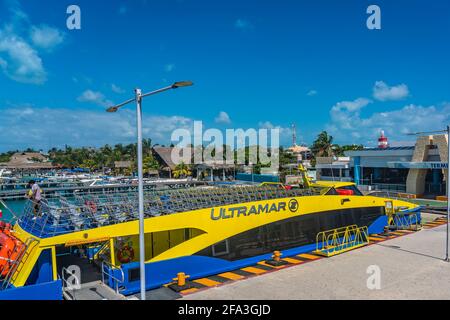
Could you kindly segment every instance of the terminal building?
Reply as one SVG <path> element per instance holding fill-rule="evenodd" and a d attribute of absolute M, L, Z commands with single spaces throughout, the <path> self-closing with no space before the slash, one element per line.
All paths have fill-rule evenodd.
<path fill-rule="evenodd" d="M 448 135 L 435 135 L 419 136 L 414 146 L 405 146 L 393 147 L 389 146 L 387 139 L 382 132 L 377 148 L 366 148 L 362 150 L 346 151 L 345 155 L 349 158 L 337 158 L 324 163 L 317 163 L 318 179 L 347 181 L 352 180 L 363 188 L 383 190 L 389 190 L 409 193 L 417 195 L 434 196 L 446 195 L 446 179 L 448 167 Z"/>

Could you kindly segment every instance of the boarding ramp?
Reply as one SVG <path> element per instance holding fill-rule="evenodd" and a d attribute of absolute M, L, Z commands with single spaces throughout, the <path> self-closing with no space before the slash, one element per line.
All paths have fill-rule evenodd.
<path fill-rule="evenodd" d="M 344 227 L 329 230 L 318 233 L 316 237 L 316 254 L 329 257 L 349 251 L 369 244 L 368 231 L 367 226 L 359 227 L 356 225 L 352 225 Z"/>
<path fill-rule="evenodd" d="M 77 289 L 69 289 L 65 288 L 63 291 L 63 295 L 64 299 L 69 300 L 126 300 L 126 297 L 122 295 L 117 293 L 109 287 L 100 281 L 96 281 L 84 284 L 83 284 Z"/>
<path fill-rule="evenodd" d="M 61 269 L 60 279 L 62 280 L 63 296 L 66 300 L 125 300 L 126 298 L 120 292 L 125 277 L 122 269 L 112 265 L 106 261 L 102 261 L 101 268 L 102 276 L 102 280 L 91 281 L 84 283 L 75 274 L 72 269 L 65 267 Z M 120 274 L 120 278 L 115 275 L 118 273 Z"/>
<path fill-rule="evenodd" d="M 112 194 L 78 194 L 72 197 L 59 196 L 41 200 L 37 210 L 34 202 L 28 201 L 25 206 L 24 214 L 19 220 L 19 225 L 25 230 L 37 237 L 43 238 L 110 225 L 132 221 L 138 219 L 138 192 L 127 192 Z M 319 195 L 322 188 L 294 189 L 287 190 L 279 186 L 236 186 L 220 187 L 211 186 L 207 187 L 180 189 L 167 189 L 144 192 L 144 216 L 148 218 L 208 208 L 251 202 L 303 196 Z"/>

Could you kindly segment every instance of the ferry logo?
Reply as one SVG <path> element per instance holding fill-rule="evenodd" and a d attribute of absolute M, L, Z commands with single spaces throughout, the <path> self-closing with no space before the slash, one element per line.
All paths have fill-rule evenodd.
<path fill-rule="evenodd" d="M 285 212 L 287 211 L 288 204 L 285 201 L 276 203 L 268 204 L 262 204 L 247 206 L 243 206 L 227 208 L 219 208 L 219 210 L 212 208 L 211 211 L 211 219 L 216 220 L 232 218 L 243 216 L 249 216 L 253 214 L 258 215 L 262 213 Z M 294 212 L 289 206 L 289 210 L 292 212 Z M 293 199 L 296 203 L 298 202 L 294 199 Z M 298 208 L 298 203 L 297 205 L 295 208 Z"/>
<path fill-rule="evenodd" d="M 295 199 L 291 199 L 288 204 L 288 207 L 291 212 L 296 212 L 299 206 L 298 203 L 299 202 Z"/>

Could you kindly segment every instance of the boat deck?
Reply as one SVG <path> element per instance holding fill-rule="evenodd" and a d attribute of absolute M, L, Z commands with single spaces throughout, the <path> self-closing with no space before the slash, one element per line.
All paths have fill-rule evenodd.
<path fill-rule="evenodd" d="M 138 195 L 136 191 L 127 193 L 105 194 L 83 194 L 66 197 L 61 196 L 42 200 L 37 211 L 33 202 L 28 201 L 25 207 L 24 214 L 19 221 L 19 225 L 28 232 L 38 237 L 43 238 L 89 229 L 136 220 L 138 219 Z M 170 189 L 144 192 L 144 213 L 146 218 L 226 205 L 282 198 L 319 195 L 322 189 L 316 188 L 286 190 L 277 186 L 235 186 L 231 187 L 204 187 L 181 189 Z"/>

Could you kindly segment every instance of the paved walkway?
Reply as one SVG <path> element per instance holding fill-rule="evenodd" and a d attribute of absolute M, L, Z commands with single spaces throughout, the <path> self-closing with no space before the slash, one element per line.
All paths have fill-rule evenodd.
<path fill-rule="evenodd" d="M 444 262 L 446 225 L 430 229 L 426 229 L 415 233 L 362 248 L 333 257 L 319 260 L 235 282 L 218 287 L 212 288 L 185 296 L 184 299 L 224 299 L 228 300 L 241 299 L 450 299 L 450 263 Z M 368 267 L 374 265 L 378 266 L 381 274 L 380 289 L 368 289 L 367 281 L 370 276 L 367 272 Z"/>

